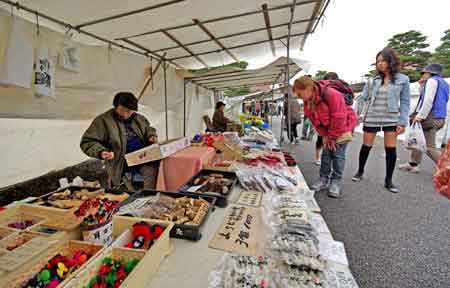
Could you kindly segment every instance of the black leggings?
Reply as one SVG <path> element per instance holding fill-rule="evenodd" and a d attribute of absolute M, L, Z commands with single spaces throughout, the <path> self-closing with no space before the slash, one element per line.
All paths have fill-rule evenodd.
<path fill-rule="evenodd" d="M 293 141 L 297 138 L 298 138 L 297 128 L 298 124 L 299 123 L 291 123 L 291 135 L 289 137 L 291 141 Z"/>
<path fill-rule="evenodd" d="M 323 145 L 323 137 L 318 135 L 317 134 L 316 147 L 317 151 L 318 149 L 322 149 Z"/>

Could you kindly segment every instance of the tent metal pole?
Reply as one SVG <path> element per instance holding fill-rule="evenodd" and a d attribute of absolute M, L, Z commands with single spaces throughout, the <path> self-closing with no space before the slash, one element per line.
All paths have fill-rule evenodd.
<path fill-rule="evenodd" d="M 165 112 L 165 122 L 166 138 L 166 142 L 169 138 L 168 131 L 168 107 L 167 88 L 167 65 L 165 60 L 163 64 L 164 72 L 164 86 Z"/>
<path fill-rule="evenodd" d="M 184 80 L 183 99 L 184 104 L 183 113 L 183 136 L 186 137 L 186 86 L 187 82 L 188 81 Z"/>
<path fill-rule="evenodd" d="M 291 12 L 290 23 L 288 27 L 287 48 L 287 54 L 286 73 L 285 86 L 287 90 L 288 112 L 288 136 L 293 139 L 293 135 L 290 133 L 293 133 L 291 125 L 291 112 L 292 114 L 291 107 L 289 83 L 290 75 L 289 76 L 290 52 L 290 45 L 292 25 L 293 20 L 295 11 L 296 1 L 297 0 L 293 0 L 293 4 L 291 8 Z"/>
<path fill-rule="evenodd" d="M 196 26 L 196 23 L 188 23 L 182 25 L 167 27 L 146 32 L 127 36 L 116 39 L 117 40 L 121 40 L 126 38 L 130 39 L 131 38 L 139 37 L 162 32 L 163 29 L 167 31 L 185 28 Z M 259 14 L 265 12 L 261 9 L 258 10 L 227 16 L 211 19 L 201 21 L 204 24 L 214 23 L 215 22 L 228 20 Z M 288 8 L 292 6 L 291 4 L 287 4 L 283 5 L 267 8 L 268 11 L 274 11 Z M 306 1 L 303 1 L 296 4 L 297 6 L 306 5 L 319 2 L 323 0 L 310 0 Z"/>
<path fill-rule="evenodd" d="M 217 50 L 212 50 L 194 54 L 196 55 L 191 55 L 175 57 L 167 59 L 172 61 L 175 60 L 190 58 L 196 56 L 201 56 L 210 54 L 217 53 L 224 51 L 223 49 L 215 49 Z M 270 42 L 272 40 L 260 40 L 262 41 L 251 42 L 253 43 L 248 43 L 230 47 L 227 47 L 228 50 L 232 50 L 247 47 L 261 44 Z M 273 40 L 278 40 L 288 38 L 302 36 L 304 36 L 309 33 L 296 33 L 298 34 L 286 35 L 282 35 L 284 36 L 274 38 Z"/>
<path fill-rule="evenodd" d="M 129 16 L 149 11 L 168 6 L 182 2 L 186 1 L 184 0 L 173 0 L 171 1 L 162 3 L 146 7 L 131 11 L 107 17 L 100 19 L 98 19 L 83 23 L 76 26 L 77 29 L 83 27 L 90 26 L 105 22 L 110 21 Z"/>

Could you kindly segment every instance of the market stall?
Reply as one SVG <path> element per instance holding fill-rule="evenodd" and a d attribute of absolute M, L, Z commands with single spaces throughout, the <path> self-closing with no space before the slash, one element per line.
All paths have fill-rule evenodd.
<path fill-rule="evenodd" d="M 1 231 L 0 280 L 18 287 L 88 287 L 179 287 L 179 282 L 188 287 L 358 287 L 350 271 L 343 243 L 334 241 L 317 204 L 294 159 L 287 153 L 282 153 L 273 135 L 256 127 L 246 129 L 243 138 L 232 132 L 221 134 L 202 134 L 186 146 L 170 147 L 172 153 L 158 156 L 164 161 L 184 152 L 201 158 L 205 151 L 215 151 L 211 161 L 205 161 L 197 174 L 185 180 L 181 188 L 171 192 L 143 191 L 129 195 L 99 188 L 99 182 L 82 181 L 58 181 L 67 186 L 0 212 Z M 22 261 L 12 264 L 13 259 Z M 155 160 L 148 156 L 147 162 Z M 17 258 L 25 253 L 29 256 Z M 173 167 L 170 173 L 177 173 Z"/>

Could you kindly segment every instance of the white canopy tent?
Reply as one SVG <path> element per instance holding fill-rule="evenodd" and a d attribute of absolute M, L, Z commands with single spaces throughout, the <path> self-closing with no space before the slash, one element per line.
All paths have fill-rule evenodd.
<path fill-rule="evenodd" d="M 286 55 L 286 49 L 280 41 L 291 39 L 290 49 L 297 50 L 302 48 L 308 35 L 313 32 L 328 4 L 327 0 L 273 0 L 269 1 L 255 0 L 234 0 L 222 1 L 200 0 L 154 0 L 150 1 L 140 0 L 129 1 L 115 0 L 98 0 L 94 1 L 84 0 L 73 1 L 69 0 L 42 0 L 38 1 L 26 0 L 15 2 L 8 0 L 0 0 L 0 7 L 8 11 L 16 6 L 16 14 L 28 20 L 61 32 L 74 31 L 74 39 L 86 44 L 103 44 L 108 43 L 142 55 L 163 59 L 178 67 L 192 69 L 223 65 L 237 61 L 250 61 L 258 57 Z"/>

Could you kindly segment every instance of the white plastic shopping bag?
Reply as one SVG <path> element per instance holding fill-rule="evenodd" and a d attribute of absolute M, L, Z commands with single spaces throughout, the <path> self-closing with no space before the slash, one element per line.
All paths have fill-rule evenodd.
<path fill-rule="evenodd" d="M 59 65 L 65 69 L 74 72 L 79 72 L 81 64 L 80 47 L 74 43 L 73 44 L 70 40 L 66 39 L 63 44 L 63 46 L 60 51 L 59 54 Z"/>
<path fill-rule="evenodd" d="M 0 68 L 0 85 L 9 86 L 14 86 L 26 88 L 31 88 L 33 69 L 33 49 L 31 44 L 21 34 L 19 22 L 17 21 L 15 16 L 12 17 L 11 29 L 4 55 L 3 63 Z"/>
<path fill-rule="evenodd" d="M 35 96 L 44 96 L 55 97 L 55 69 L 53 61 L 50 56 L 48 47 L 41 46 L 38 52 L 35 63 L 35 82 L 34 80 L 35 88 Z"/>
<path fill-rule="evenodd" d="M 411 150 L 415 150 L 423 152 L 427 152 L 427 146 L 426 141 L 421 124 L 419 123 L 414 123 L 410 128 L 408 132 L 406 140 L 407 148 L 407 149 Z"/>

